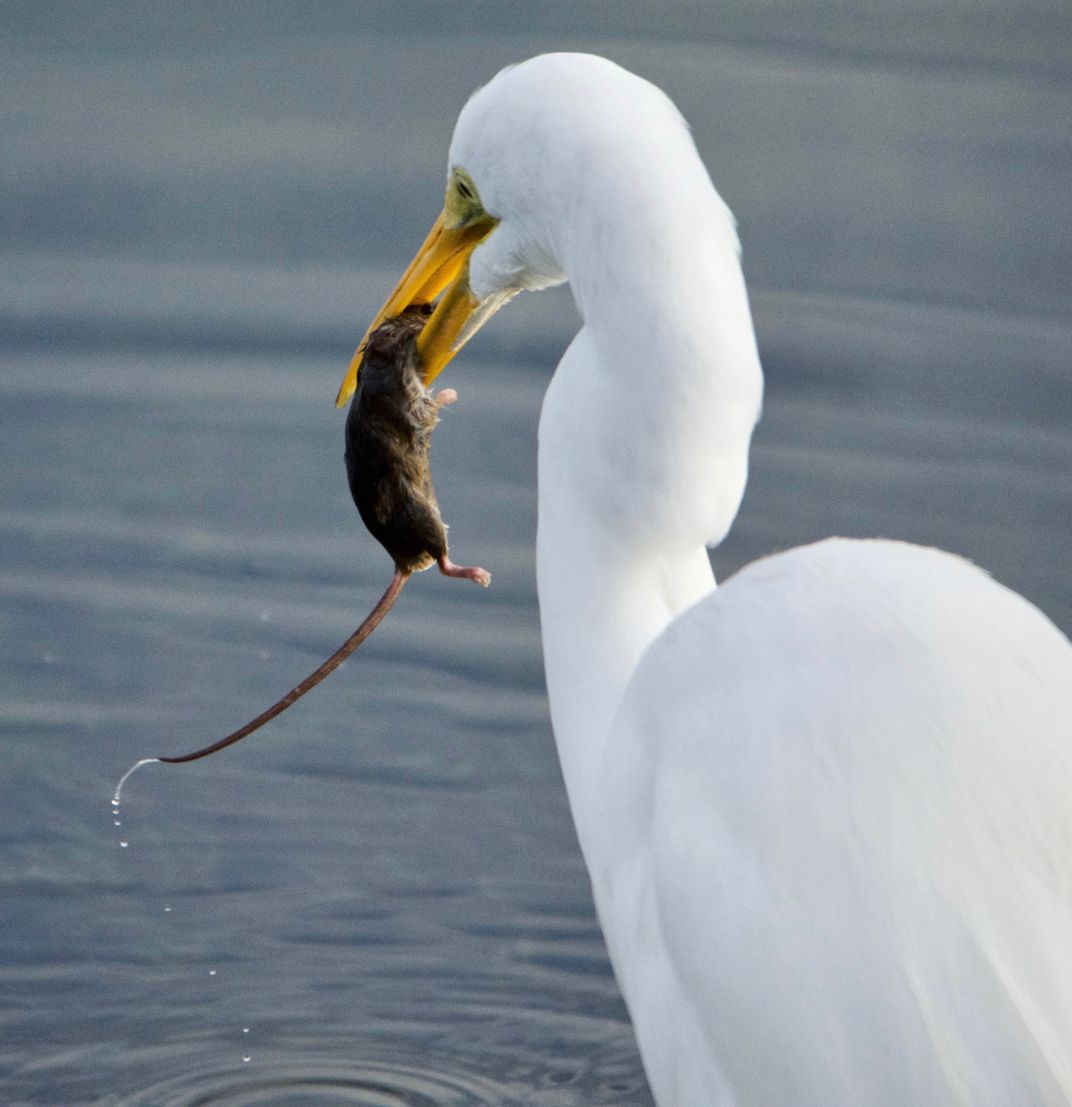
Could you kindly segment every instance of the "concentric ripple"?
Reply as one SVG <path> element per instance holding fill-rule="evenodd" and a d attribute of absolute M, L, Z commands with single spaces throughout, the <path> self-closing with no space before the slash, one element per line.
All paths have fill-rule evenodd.
<path fill-rule="evenodd" d="M 357 1064 L 327 1060 L 272 1065 L 269 1072 L 246 1069 L 183 1074 L 111 1102 L 117 1107 L 299 1107 L 327 1104 L 366 1107 L 509 1107 L 520 1102 L 510 1090 L 478 1077 L 462 1076 L 409 1065 L 381 1062 Z"/>

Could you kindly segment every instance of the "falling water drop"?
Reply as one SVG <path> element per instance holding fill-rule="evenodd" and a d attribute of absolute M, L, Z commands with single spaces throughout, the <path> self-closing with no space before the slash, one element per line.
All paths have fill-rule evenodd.
<path fill-rule="evenodd" d="M 171 912 L 173 908 L 169 905 L 165 905 L 164 910 L 167 913 Z"/>
<path fill-rule="evenodd" d="M 249 1055 L 243 1055 L 242 1059 L 244 1063 L 249 1063 L 251 1060 L 251 1056 Z"/>
<path fill-rule="evenodd" d="M 217 975 L 217 970 L 213 969 L 208 971 L 208 975 L 213 976 Z"/>
<path fill-rule="evenodd" d="M 242 1029 L 242 1033 L 247 1035 L 250 1031 L 250 1027 L 243 1027 Z"/>
<path fill-rule="evenodd" d="M 160 758 L 145 758 L 136 762 L 131 768 L 126 771 L 120 779 L 116 787 L 113 798 L 111 802 L 114 808 L 118 808 L 120 804 L 121 792 L 125 783 L 130 776 L 141 767 L 150 763 L 158 763 Z"/>
<path fill-rule="evenodd" d="M 116 819 L 117 820 L 113 820 L 113 825 L 117 827 L 121 826 L 122 825 L 120 820 Z"/>
<path fill-rule="evenodd" d="M 129 844 L 128 841 L 123 840 L 119 842 L 119 844 L 121 848 L 128 848 Z"/>

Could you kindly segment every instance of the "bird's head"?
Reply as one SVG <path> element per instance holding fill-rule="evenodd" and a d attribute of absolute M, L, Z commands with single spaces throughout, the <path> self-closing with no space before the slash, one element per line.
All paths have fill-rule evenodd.
<path fill-rule="evenodd" d="M 543 288 L 563 282 L 576 213 L 621 217 L 621 212 L 607 212 L 608 180 L 613 177 L 618 198 L 626 197 L 619 183 L 651 181 L 657 154 L 645 140 L 647 118 L 672 119 L 674 133 L 687 133 L 673 105 L 658 89 L 605 59 L 583 54 L 549 54 L 509 67 L 473 95 L 459 116 L 451 145 L 443 210 L 419 250 L 361 340 L 336 399 L 339 407 L 353 394 L 365 343 L 373 329 L 414 303 L 438 301 L 418 344 L 428 384 L 494 312 L 521 290 Z"/>

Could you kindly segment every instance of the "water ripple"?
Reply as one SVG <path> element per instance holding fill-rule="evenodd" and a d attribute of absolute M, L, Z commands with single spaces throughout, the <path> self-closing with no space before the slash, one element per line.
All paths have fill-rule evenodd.
<path fill-rule="evenodd" d="M 481 1078 L 406 1064 L 386 1062 L 350 1063 L 327 1059 L 321 1062 L 273 1062 L 269 1072 L 247 1068 L 194 1072 L 172 1077 L 120 1099 L 107 1101 L 110 1107 L 270 1107 L 274 1104 L 351 1104 L 366 1107 L 477 1107 L 481 1105 L 505 1107 L 522 1102 L 504 1086 Z"/>

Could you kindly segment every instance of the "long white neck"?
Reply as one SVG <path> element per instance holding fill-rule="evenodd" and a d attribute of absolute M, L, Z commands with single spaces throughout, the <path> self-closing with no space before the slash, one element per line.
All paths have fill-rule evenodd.
<path fill-rule="evenodd" d="M 545 399 L 540 426 L 537 570 L 545 662 L 554 731 L 581 844 L 586 856 L 595 831 L 589 822 L 615 713 L 641 654 L 677 614 L 715 587 L 705 548 L 723 538 L 738 508 L 746 480 L 748 444 L 760 405 L 762 381 L 732 223 L 693 150 L 682 165 L 667 167 L 666 187 L 687 200 L 670 207 L 639 194 L 630 206 L 630 218 L 613 224 L 576 218 L 557 251 L 585 324 L 560 364 Z"/>

